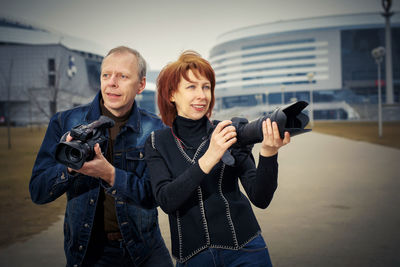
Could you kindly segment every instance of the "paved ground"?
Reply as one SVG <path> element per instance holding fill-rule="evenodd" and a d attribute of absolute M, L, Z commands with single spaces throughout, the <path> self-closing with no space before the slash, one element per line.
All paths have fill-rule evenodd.
<path fill-rule="evenodd" d="M 269 247 L 272 260 L 275 267 L 298 266 L 303 267 L 324 266 L 383 266 L 388 267 L 400 266 L 400 214 L 399 210 L 400 198 L 400 150 L 314 133 L 310 133 L 293 138 L 290 145 L 281 149 L 279 157 L 280 168 L 278 189 L 270 206 L 267 210 L 254 209 Z M 14 267 L 35 266 L 65 266 L 65 261 L 63 252 L 62 217 L 59 222 L 26 242 L 14 244 L 0 251 L 0 266 Z M 168 222 L 166 216 L 160 211 L 160 222 L 165 240 L 169 246 Z"/>

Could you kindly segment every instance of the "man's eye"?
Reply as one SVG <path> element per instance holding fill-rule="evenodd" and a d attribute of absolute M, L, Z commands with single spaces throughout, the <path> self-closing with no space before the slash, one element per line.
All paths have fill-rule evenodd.
<path fill-rule="evenodd" d="M 123 79 L 127 78 L 127 76 L 122 74 L 121 77 Z"/>
<path fill-rule="evenodd" d="M 109 77 L 109 74 L 104 74 L 106 73 L 102 74 L 102 77 L 106 78 Z"/>

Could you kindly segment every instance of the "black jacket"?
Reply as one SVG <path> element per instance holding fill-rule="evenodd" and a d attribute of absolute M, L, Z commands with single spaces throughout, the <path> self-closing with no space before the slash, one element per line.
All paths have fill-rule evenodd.
<path fill-rule="evenodd" d="M 258 169 L 256 167 L 250 149 L 233 149 L 232 153 L 236 160 L 235 166 L 231 167 L 219 162 L 208 175 L 201 170 L 198 164 L 198 160 L 207 150 L 213 127 L 211 123 L 207 122 L 207 136 L 193 153 L 193 157 L 188 155 L 188 151 L 175 133 L 176 129 L 168 128 L 154 132 L 148 138 L 145 147 L 145 151 L 153 192 L 160 206 L 169 216 L 172 245 L 172 253 L 178 262 L 184 262 L 207 247 L 231 249 L 237 250 L 244 246 L 261 232 L 249 201 L 239 188 L 238 177 L 253 205 L 265 209 L 269 204 L 277 187 L 277 172 L 278 168 L 277 155 L 268 158 L 260 156 Z"/>

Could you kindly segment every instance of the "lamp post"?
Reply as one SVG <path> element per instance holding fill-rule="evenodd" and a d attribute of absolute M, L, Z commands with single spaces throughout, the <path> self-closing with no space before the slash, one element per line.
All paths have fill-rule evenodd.
<path fill-rule="evenodd" d="M 390 10 L 392 4 L 392 0 L 382 0 L 382 6 L 384 10 L 385 11 L 381 14 L 385 19 L 385 48 L 386 58 L 385 62 L 386 80 L 386 103 L 389 104 L 393 104 L 394 102 L 393 91 L 393 78 L 392 61 L 391 36 L 390 17 L 394 14 Z"/>
<path fill-rule="evenodd" d="M 281 102 L 283 106 L 285 101 L 284 100 L 284 94 L 285 88 L 284 84 L 281 84 Z"/>
<path fill-rule="evenodd" d="M 315 74 L 313 73 L 315 72 L 310 72 L 307 74 L 307 78 L 309 82 L 310 86 L 310 126 L 313 127 L 314 125 L 314 119 L 313 98 L 313 92 L 311 84 L 313 82 Z"/>
<path fill-rule="evenodd" d="M 381 70 L 380 65 L 382 62 L 385 55 L 385 48 L 381 46 L 374 49 L 373 49 L 371 53 L 375 60 L 377 64 L 378 68 L 378 134 L 380 138 L 382 135 L 382 110 L 381 91 Z"/>

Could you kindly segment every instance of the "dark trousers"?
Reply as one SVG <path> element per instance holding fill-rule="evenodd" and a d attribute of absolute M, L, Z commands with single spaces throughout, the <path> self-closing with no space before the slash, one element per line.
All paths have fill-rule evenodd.
<path fill-rule="evenodd" d="M 201 252 L 184 263 L 177 263 L 176 266 L 179 267 L 205 267 L 203 266 L 212 267 L 237 267 L 242 266 L 251 267 L 249 266 L 258 267 L 272 267 L 272 265 L 267 246 L 262 236 L 259 235 L 241 249 L 237 250 L 222 249 L 216 248 L 209 248 Z"/>
<path fill-rule="evenodd" d="M 141 264 L 139 266 L 134 264 L 126 247 L 124 241 L 113 241 L 105 240 L 102 244 L 98 244 L 93 246 L 89 246 L 88 250 L 85 256 L 82 266 L 89 267 L 133 267 L 131 266 L 138 267 L 169 267 L 173 266 L 173 264 L 169 252 L 166 247 L 162 239 L 154 248 L 150 256 Z"/>

